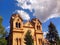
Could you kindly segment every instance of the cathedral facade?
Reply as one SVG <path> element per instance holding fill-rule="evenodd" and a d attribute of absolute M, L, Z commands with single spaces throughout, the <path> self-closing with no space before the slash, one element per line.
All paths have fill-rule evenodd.
<path fill-rule="evenodd" d="M 50 43 L 45 39 L 44 38 L 42 30 L 42 23 L 38 20 L 40 19 L 34 18 L 30 21 L 28 21 L 24 23 L 24 22 L 20 15 L 18 14 L 14 14 L 11 16 L 10 23 L 10 28 L 9 41 L 9 45 L 26 45 L 24 42 L 24 40 L 26 33 L 28 30 L 31 31 L 31 34 L 34 41 L 34 45 L 43 45 L 47 44 L 48 45 Z"/>

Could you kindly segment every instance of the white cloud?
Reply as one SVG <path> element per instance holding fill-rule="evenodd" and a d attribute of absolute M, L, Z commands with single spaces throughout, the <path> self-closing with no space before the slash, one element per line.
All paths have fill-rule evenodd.
<path fill-rule="evenodd" d="M 45 31 L 47 32 L 43 32 L 44 37 L 46 37 L 46 34 L 49 32 Z"/>
<path fill-rule="evenodd" d="M 10 29 L 10 26 L 7 26 L 6 29 Z"/>
<path fill-rule="evenodd" d="M 30 9 L 28 10 L 32 11 L 31 5 L 27 5 L 27 3 L 30 1 L 28 0 L 17 0 L 18 4 L 16 4 L 24 9 Z"/>
<path fill-rule="evenodd" d="M 29 9 L 31 12 L 33 8 L 35 10 L 34 15 L 35 16 L 41 20 L 41 22 L 47 21 L 48 19 L 53 18 L 60 17 L 60 0 L 15 0 L 19 3 L 17 3 L 18 6 L 23 8 L 24 9 Z M 29 3 L 31 4 L 26 4 Z"/>
<path fill-rule="evenodd" d="M 29 14 L 25 12 L 22 10 L 16 10 L 17 13 L 20 14 L 21 17 L 25 20 L 30 20 L 30 18 Z"/>

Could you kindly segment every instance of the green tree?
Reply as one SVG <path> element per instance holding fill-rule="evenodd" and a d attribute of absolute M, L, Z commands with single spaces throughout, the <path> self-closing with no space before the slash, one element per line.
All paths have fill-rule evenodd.
<path fill-rule="evenodd" d="M 54 43 L 58 43 L 56 44 L 58 45 L 59 37 L 58 32 L 55 26 L 51 21 L 48 27 L 48 32 L 46 36 L 46 38 L 47 38 L 51 45 L 54 45 Z"/>
<path fill-rule="evenodd" d="M 0 17 L 0 45 L 7 45 L 7 41 L 5 39 L 6 33 L 3 26 L 2 27 L 2 22 L 3 20 L 1 16 Z"/>
<path fill-rule="evenodd" d="M 60 37 L 58 41 L 57 39 L 57 45 L 60 45 Z"/>
<path fill-rule="evenodd" d="M 33 41 L 32 37 L 31 32 L 32 31 L 28 30 L 25 36 L 24 41 L 25 39 L 25 44 L 28 45 L 33 45 Z"/>

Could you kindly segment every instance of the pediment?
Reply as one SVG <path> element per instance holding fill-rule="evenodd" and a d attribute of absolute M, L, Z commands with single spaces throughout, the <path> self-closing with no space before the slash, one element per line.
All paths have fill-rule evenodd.
<path fill-rule="evenodd" d="M 32 23 L 29 21 L 25 23 L 24 26 L 33 27 Z"/>

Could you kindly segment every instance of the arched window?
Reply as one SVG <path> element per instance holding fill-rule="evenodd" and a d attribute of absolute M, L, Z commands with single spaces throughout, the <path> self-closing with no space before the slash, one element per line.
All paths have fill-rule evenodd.
<path fill-rule="evenodd" d="M 16 26 L 18 29 L 19 25 L 18 22 L 16 22 Z"/>
<path fill-rule="evenodd" d="M 19 38 L 20 45 L 21 45 L 21 38 Z"/>
<path fill-rule="evenodd" d="M 37 26 L 37 30 L 40 30 L 40 26 Z"/>
<path fill-rule="evenodd" d="M 37 25 L 37 29 L 38 31 L 38 27 Z"/>
<path fill-rule="evenodd" d="M 17 22 L 16 23 L 16 27 L 19 28 L 21 27 L 21 24 Z"/>
<path fill-rule="evenodd" d="M 16 38 L 16 41 L 17 45 L 18 45 L 19 42 L 20 44 L 21 45 L 21 38 Z"/>
<path fill-rule="evenodd" d="M 42 39 L 38 39 L 39 43 L 39 45 L 43 44 L 42 43 Z"/>
<path fill-rule="evenodd" d="M 39 31 L 40 30 L 40 26 L 38 26 Z"/>
<path fill-rule="evenodd" d="M 19 22 L 19 27 L 20 29 L 21 25 Z"/>
<path fill-rule="evenodd" d="M 18 38 L 16 38 L 17 45 L 18 45 Z"/>

